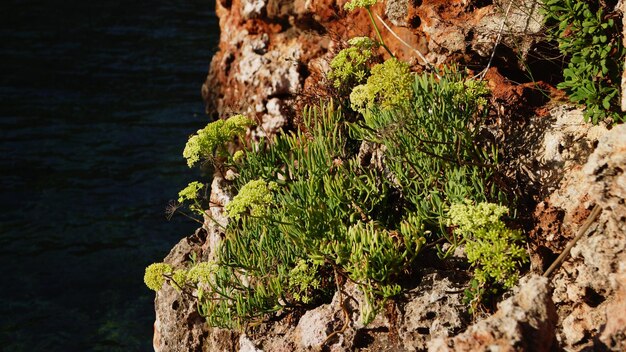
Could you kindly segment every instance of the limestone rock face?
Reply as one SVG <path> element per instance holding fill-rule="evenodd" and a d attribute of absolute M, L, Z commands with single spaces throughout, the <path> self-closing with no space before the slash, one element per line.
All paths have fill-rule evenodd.
<path fill-rule="evenodd" d="M 390 20 L 393 25 L 406 27 L 408 25 L 407 21 L 409 5 L 409 0 L 392 0 L 386 1 L 385 8 L 385 13 L 386 17 Z"/>
<path fill-rule="evenodd" d="M 430 273 L 423 273 L 422 284 L 409 293 L 414 296 L 402 308 L 403 313 L 401 317 L 398 333 L 404 349 L 408 351 L 426 349 L 428 342 L 432 339 L 452 336 L 461 331 L 467 324 L 470 318 L 463 300 L 463 293 L 458 290 L 459 283 L 452 272 L 434 271 Z"/>
<path fill-rule="evenodd" d="M 624 281 L 624 268 L 626 261 L 626 205 L 626 176 L 623 169 L 626 164 L 626 125 L 620 125 L 607 132 L 599 139 L 598 146 L 584 167 L 571 173 L 564 182 L 571 188 L 577 188 L 587 202 L 578 201 L 579 206 L 588 209 L 594 203 L 602 207 L 602 212 L 594 228 L 572 248 L 571 259 L 565 262 L 562 269 L 556 273 L 553 282 L 555 290 L 553 299 L 559 310 L 560 324 L 557 335 L 564 346 L 586 346 L 600 349 L 608 346 L 602 346 L 602 342 L 590 337 L 603 334 L 612 336 L 610 345 L 624 345 L 624 335 L 613 335 L 606 326 L 611 320 L 616 320 L 616 315 L 624 312 L 621 300 Z M 553 202 L 560 205 L 567 212 L 573 212 L 577 210 L 572 206 L 559 203 L 563 199 L 556 193 Z"/>
<path fill-rule="evenodd" d="M 155 352 L 184 351 L 192 351 L 196 352 L 209 351 L 227 351 L 234 350 L 236 340 L 233 332 L 217 329 L 209 329 L 205 321 L 198 313 L 193 300 L 181 294 L 172 287 L 166 285 L 156 294 L 155 305 L 156 311 L 155 332 L 153 342 Z M 174 268 L 180 267 L 190 259 L 191 254 L 195 253 L 198 257 L 202 257 L 202 246 L 207 237 L 204 229 L 199 229 L 195 234 L 181 240 L 164 260 Z"/>
<path fill-rule="evenodd" d="M 356 36 L 377 37 L 365 10 L 346 12 L 343 8 L 347 0 L 223 0 L 216 3 L 221 31 L 219 50 L 212 59 L 208 76 L 202 90 L 209 114 L 215 117 L 225 117 L 239 112 L 257 120 L 262 127 L 253 132 L 253 136 L 273 133 L 288 123 L 288 119 L 299 112 L 294 101 L 311 94 L 311 88 L 318 86 L 333 54 L 346 45 L 347 40 Z M 501 24 L 504 23 L 502 45 L 526 51 L 530 48 L 530 41 L 521 46 L 513 39 L 523 37 L 534 38 L 542 19 L 536 9 L 537 0 L 525 0 L 512 8 L 505 19 L 504 12 L 505 0 L 486 6 L 479 6 L 468 0 L 387 0 L 371 7 L 386 44 L 397 57 L 418 66 L 427 64 L 415 52 L 420 51 L 433 64 L 439 64 L 455 58 L 477 54 L 486 57 L 490 56 Z M 275 98 L 281 101 L 280 108 L 276 109 Z M 381 48 L 380 54 L 388 56 Z"/>
<path fill-rule="evenodd" d="M 155 300 L 156 315 L 153 344 L 156 352 L 183 351 L 227 351 L 234 350 L 237 343 L 237 333 L 221 329 L 210 329 L 206 324 L 206 320 L 199 315 L 194 299 L 177 291 L 168 285 L 164 285 L 162 289 L 157 292 Z M 223 205 L 227 204 L 232 197 L 228 191 L 228 187 L 221 176 L 215 175 L 211 188 L 211 200 L 210 217 L 207 216 L 204 226 L 197 230 L 195 234 L 182 239 L 170 252 L 164 261 L 176 269 L 182 268 L 190 262 L 192 256 L 205 260 L 211 260 L 215 258 L 215 250 L 222 236 L 220 226 L 225 226 L 228 220 L 223 213 Z"/>
<path fill-rule="evenodd" d="M 571 122 L 559 128 L 545 132 L 540 154 L 546 162 L 559 162 L 567 172 L 562 175 L 555 189 L 540 206 L 542 210 L 535 215 L 552 217 L 553 212 L 558 212 L 561 224 L 560 230 L 535 228 L 530 236 L 539 236 L 533 240 L 557 254 L 562 251 L 567 241 L 571 240 L 590 213 L 592 207 L 597 203 L 602 209 L 602 213 L 586 235 L 572 248 L 570 257 L 554 275 L 552 279 L 554 290 L 552 298 L 557 308 L 559 319 L 556 327 L 559 346 L 573 350 L 586 348 L 605 349 L 610 344 L 596 338 L 602 334 L 614 336 L 610 338 L 612 346 L 623 343 L 623 338 L 619 339 L 606 326 L 610 319 L 616 319 L 610 307 L 621 309 L 621 288 L 624 283 L 623 269 L 626 258 L 626 213 L 624 205 L 626 177 L 623 171 L 626 164 L 626 126 L 621 125 L 608 130 L 604 127 Z M 549 148 L 555 142 L 559 148 Z M 542 204 L 550 204 L 549 210 Z"/>
<path fill-rule="evenodd" d="M 622 351 L 626 350 L 626 265 L 622 261 L 619 270 L 619 274 L 615 278 L 616 283 L 619 287 L 619 290 L 613 300 L 606 307 L 606 324 L 600 336 L 600 340 L 610 351 Z"/>
<path fill-rule="evenodd" d="M 550 351 L 555 336 L 554 329 L 557 321 L 556 310 L 551 298 L 551 290 L 548 279 L 538 276 L 531 276 L 521 282 L 517 293 L 512 297 L 500 303 L 497 311 L 494 315 L 471 326 L 464 332 L 452 338 L 437 338 L 429 343 L 429 351 L 437 352 L 450 351 Z"/>
<path fill-rule="evenodd" d="M 476 33 L 476 37 L 472 42 L 473 49 L 482 56 L 490 56 L 493 50 L 493 43 L 500 37 L 498 44 L 519 50 L 523 55 L 527 54 L 533 44 L 535 44 L 543 24 L 543 16 L 540 11 L 542 5 L 540 0 L 529 0 L 513 1 L 502 0 L 498 1 L 494 1 L 495 6 L 488 11 L 481 19 L 475 28 Z"/>
<path fill-rule="evenodd" d="M 156 295 L 155 352 L 203 351 L 411 351 L 428 349 L 434 351 L 529 351 L 601 349 L 625 350 L 626 268 L 626 175 L 626 126 L 609 129 L 582 123 L 582 111 L 568 106 L 544 107 L 533 83 L 514 86 L 493 67 L 485 76 L 493 93 L 492 104 L 498 108 L 498 119 L 509 118 L 494 134 L 504 143 L 508 177 L 520 181 L 527 189 L 536 188 L 532 221 L 536 225 L 529 237 L 533 258 L 529 275 L 522 280 L 512 295 L 499 304 L 495 315 L 473 323 L 462 298 L 470 279 L 466 270 L 450 269 L 469 266 L 462 253 L 442 262 L 426 250 L 414 282 L 406 284 L 411 288 L 389 303 L 372 323 L 364 327 L 359 321 L 364 296 L 353 283 L 344 285 L 331 302 L 306 311 L 280 316 L 244 334 L 208 327 L 196 311 L 195 302 L 166 286 Z M 220 0 L 215 3 L 221 30 L 219 50 L 212 60 L 202 92 L 209 113 L 214 119 L 242 113 L 256 120 L 257 126 L 250 134 L 251 139 L 271 134 L 294 122 L 301 99 L 325 93 L 319 90 L 330 59 L 352 36 L 376 36 L 365 10 L 346 13 L 342 8 L 348 0 Z M 386 0 L 371 7 L 386 44 L 400 59 L 410 62 L 417 71 L 428 65 L 415 52 L 419 51 L 433 64 L 478 58 L 487 62 L 499 37 L 499 44 L 524 57 L 534 44 L 541 21 L 536 0 L 506 1 L 437 0 Z M 211 207 L 202 230 L 178 243 L 164 260 L 175 268 L 185 265 L 192 253 L 206 261 L 215 257 L 215 250 L 223 237 L 220 227 L 228 223 L 221 209 L 231 198 L 228 181 L 216 175 L 211 188 Z M 571 239 L 597 203 L 604 210 L 587 235 L 572 249 L 571 256 L 550 279 L 538 276 Z M 358 160 L 380 168 L 384 161 L 383 153 L 374 146 L 363 146 Z M 516 58 L 504 57 L 508 50 L 496 51 L 497 59 L 514 61 L 508 68 L 517 66 Z M 554 95 L 554 89 L 538 81 L 540 87 Z M 527 119 L 510 120 L 521 114 Z M 387 30 L 381 20 L 394 32 Z"/>
<path fill-rule="evenodd" d="M 332 309 L 332 305 L 328 304 L 307 312 L 301 317 L 296 328 L 296 335 L 299 337 L 298 344 L 302 349 L 310 349 L 316 347 L 320 347 L 332 332 L 333 320 L 335 319 Z"/>

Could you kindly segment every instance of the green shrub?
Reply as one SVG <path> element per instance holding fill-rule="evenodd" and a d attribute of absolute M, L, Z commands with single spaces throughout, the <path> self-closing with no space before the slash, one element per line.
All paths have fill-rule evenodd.
<path fill-rule="evenodd" d="M 302 126 L 298 131 L 280 134 L 250 147 L 228 167 L 236 168 L 238 176 L 232 184 L 235 197 L 224 208 L 232 219 L 227 226 L 214 263 L 197 263 L 187 271 L 170 273 L 170 283 L 190 292 L 197 291 L 199 311 L 213 327 L 242 328 L 258 322 L 279 311 L 300 306 L 317 304 L 330 298 L 336 287 L 335 276 L 354 281 L 366 299 L 360 308 L 362 322 L 367 323 L 373 319 L 385 300 L 401 292 L 399 283 L 403 276 L 411 273 L 413 263 L 428 240 L 436 241 L 443 237 L 456 244 L 456 236 L 448 236 L 447 211 L 450 205 L 468 199 L 477 202 L 493 200 L 499 195 L 491 186 L 490 178 L 495 167 L 495 152 L 477 142 L 478 128 L 484 115 L 482 108 L 486 87 L 482 83 L 465 79 L 454 71 L 445 71 L 440 79 L 428 74 L 417 76 L 411 75 L 406 64 L 394 58 L 374 69 L 366 84 L 374 93 L 369 101 L 361 106 L 363 121 L 351 124 L 345 121 L 341 110 L 332 101 L 304 109 Z M 384 165 L 363 165 L 358 157 L 359 145 L 364 142 L 374 144 L 384 152 Z M 217 156 L 234 134 L 209 149 Z M 183 201 L 194 196 L 195 185 L 181 194 Z M 226 160 L 236 159 L 222 154 Z"/>
<path fill-rule="evenodd" d="M 407 204 L 431 230 L 445 235 L 445 212 L 450 204 L 468 199 L 480 202 L 489 199 L 505 201 L 503 197 L 490 181 L 497 164 L 497 152 L 488 146 L 482 146 L 477 143 L 480 126 L 486 112 L 481 107 L 483 96 L 488 92 L 485 83 L 462 78 L 462 74 L 450 70 L 442 72 L 440 80 L 433 74 L 423 74 L 415 77 L 412 87 L 412 97 L 401 109 L 391 110 L 375 109 L 364 115 L 364 121 L 352 127 L 358 138 L 384 145 L 386 150 L 386 166 L 393 172 Z M 454 238 L 448 238 L 451 243 L 457 242 Z"/>
<path fill-rule="evenodd" d="M 595 124 L 607 118 L 611 118 L 615 122 L 624 122 L 625 116 L 619 109 L 619 84 L 621 77 L 621 69 L 626 52 L 622 44 L 621 29 L 615 19 L 608 16 L 606 9 L 596 1 L 574 0 L 544 0 L 545 6 L 544 10 L 548 20 L 556 24 L 550 28 L 551 37 L 558 43 L 560 51 L 569 59 L 567 67 L 563 72 L 565 82 L 559 83 L 558 88 L 563 89 L 568 93 L 571 101 L 585 105 L 584 119 Z"/>
<path fill-rule="evenodd" d="M 425 225 L 438 236 L 445 236 L 445 210 L 452 202 L 468 198 L 482 201 L 494 194 L 487 186 L 495 161 L 487 152 L 476 144 L 477 124 L 481 118 L 480 99 L 486 92 L 484 85 L 462 79 L 461 75 L 449 71 L 441 81 L 430 75 L 424 75 L 411 82 L 401 105 L 387 104 L 384 111 L 377 103 L 394 100 L 399 89 L 380 89 L 363 123 L 351 126 L 355 133 L 351 139 L 341 113 L 329 105 L 306 110 L 303 130 L 281 135 L 271 141 L 271 148 L 260 146 L 248 152 L 240 167 L 236 186 L 242 193 L 251 180 L 277 183 L 270 211 L 258 218 L 241 211 L 241 222 L 230 224 L 220 254 L 223 281 L 217 280 L 215 285 L 220 291 L 231 292 L 240 285 L 241 277 L 246 277 L 247 294 L 231 298 L 231 302 L 204 304 L 210 321 L 221 322 L 236 320 L 239 327 L 247 321 L 301 302 L 310 303 L 310 292 L 333 292 L 333 281 L 319 282 L 312 279 L 314 273 L 335 271 L 357 283 L 366 298 L 361 310 L 364 323 L 373 319 L 382 302 L 400 291 L 397 281 L 415 259 L 425 241 Z M 385 146 L 387 167 L 394 173 L 393 178 L 376 168 L 363 168 L 357 161 L 355 149 L 350 147 L 352 138 L 378 143 Z M 401 76 L 411 78 L 407 66 L 392 58 L 388 67 L 400 68 Z M 397 203 L 397 191 L 404 200 L 400 207 Z"/>
<path fill-rule="evenodd" d="M 364 305 L 360 307 L 362 322 L 368 322 L 374 319 L 378 307 L 375 303 L 375 295 L 385 298 L 393 297 L 401 292 L 401 287 L 395 281 L 403 270 L 411 263 L 425 242 L 421 225 L 416 228 L 420 231 L 413 231 L 409 234 L 392 232 L 371 221 L 366 223 L 359 221 L 347 230 L 345 246 L 349 255 L 345 262 L 345 270 L 353 281 L 360 283 L 361 288 L 365 296 Z"/>

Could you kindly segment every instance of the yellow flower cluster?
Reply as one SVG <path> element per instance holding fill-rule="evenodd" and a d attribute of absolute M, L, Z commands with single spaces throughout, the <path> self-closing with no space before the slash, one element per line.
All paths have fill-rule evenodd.
<path fill-rule="evenodd" d="M 188 200 L 196 200 L 199 192 L 204 186 L 202 183 L 196 181 L 190 183 L 182 190 L 178 193 L 179 198 L 178 199 L 178 203 L 182 203 Z"/>
<path fill-rule="evenodd" d="M 475 278 L 481 284 L 495 282 L 508 289 L 513 287 L 519 278 L 519 268 L 521 264 L 528 261 L 528 254 L 520 243 L 522 239 L 521 231 L 509 229 L 500 218 L 509 211 L 506 207 L 491 203 L 480 203 L 473 205 L 469 202 L 452 205 L 448 214 L 450 218 L 449 224 L 458 226 L 455 232 L 465 239 L 465 249 L 469 262 L 475 266 Z"/>
<path fill-rule="evenodd" d="M 348 11 L 352 11 L 358 8 L 368 8 L 373 5 L 377 3 L 378 0 L 352 0 L 344 5 L 344 9 Z"/>
<path fill-rule="evenodd" d="M 200 262 L 190 269 L 187 274 L 186 279 L 190 282 L 195 284 L 202 283 L 207 283 L 211 282 L 212 275 L 214 274 L 217 268 L 214 262 Z"/>
<path fill-rule="evenodd" d="M 327 78 L 331 81 L 333 86 L 341 92 L 349 92 L 354 86 L 365 82 L 369 73 L 369 63 L 373 56 L 371 48 L 352 46 L 340 51 L 330 63 L 330 70 Z"/>
<path fill-rule="evenodd" d="M 395 58 L 391 58 L 380 64 L 374 66 L 371 71 L 371 76 L 367 79 L 367 83 L 355 87 L 350 95 L 351 108 L 364 114 L 376 104 L 381 110 L 386 110 L 404 105 L 410 100 L 412 93 L 413 76 L 411 75 L 408 63 L 399 60 Z"/>
<path fill-rule="evenodd" d="M 144 282 L 149 289 L 156 291 L 160 290 L 165 282 L 165 274 L 172 274 L 172 269 L 170 265 L 165 263 L 154 263 L 146 268 L 144 278 Z"/>
<path fill-rule="evenodd" d="M 263 179 L 250 181 L 240 189 L 238 194 L 224 207 L 229 216 L 234 219 L 239 219 L 241 215 L 247 213 L 252 216 L 259 217 L 266 215 L 270 204 L 273 200 L 272 190 L 274 190 L 278 185 L 274 182 L 266 183 Z"/>

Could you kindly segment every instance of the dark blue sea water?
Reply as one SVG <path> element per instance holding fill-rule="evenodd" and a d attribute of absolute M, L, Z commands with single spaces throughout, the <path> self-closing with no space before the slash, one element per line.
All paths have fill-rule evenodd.
<path fill-rule="evenodd" d="M 166 221 L 164 207 L 198 173 L 187 168 L 181 155 L 187 136 L 207 123 L 199 90 L 218 41 L 219 30 L 212 0 L 167 1 L 163 0 L 25 0 L 3 0 L 0 6 L 0 351 L 147 351 L 151 349 L 154 295 L 142 283 L 145 265 L 161 260 L 181 237 L 192 232 L 196 225 L 182 218 Z"/>

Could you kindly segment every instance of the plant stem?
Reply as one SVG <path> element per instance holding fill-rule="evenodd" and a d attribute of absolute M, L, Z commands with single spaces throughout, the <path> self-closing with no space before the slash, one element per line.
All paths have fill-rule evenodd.
<path fill-rule="evenodd" d="M 375 21 L 371 11 L 369 7 L 365 7 L 366 10 L 369 16 L 374 28 L 377 35 L 382 46 L 389 54 L 392 58 L 395 58 L 395 56 L 390 50 L 385 43 L 383 39 L 379 29 Z"/>
<path fill-rule="evenodd" d="M 392 35 L 400 42 L 407 47 L 415 52 L 424 62 L 428 67 L 430 69 L 434 72 L 435 76 L 439 79 L 441 79 L 440 75 L 437 73 L 433 65 L 432 64 L 420 51 L 413 47 L 405 41 L 389 27 L 385 21 L 378 15 L 376 15 L 379 20 Z"/>
<path fill-rule="evenodd" d="M 484 70 L 476 76 L 482 81 L 483 80 L 490 67 L 495 56 L 496 50 L 501 39 L 503 31 L 513 3 L 513 0 L 510 0 L 503 19 L 495 43 L 488 63 Z"/>
<path fill-rule="evenodd" d="M 178 213 L 198 223 L 202 225 L 204 225 L 205 224 L 201 221 L 181 211 L 178 211 Z"/>

